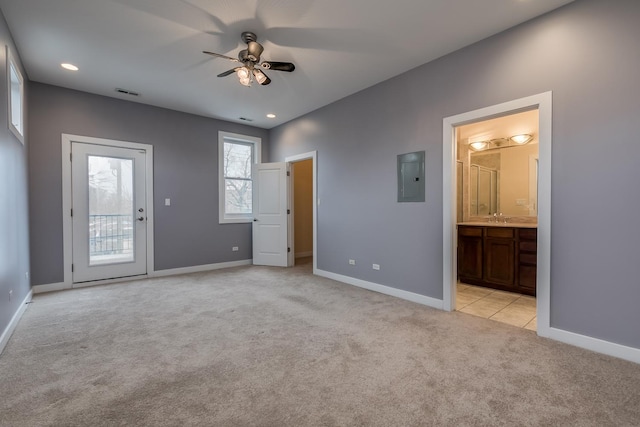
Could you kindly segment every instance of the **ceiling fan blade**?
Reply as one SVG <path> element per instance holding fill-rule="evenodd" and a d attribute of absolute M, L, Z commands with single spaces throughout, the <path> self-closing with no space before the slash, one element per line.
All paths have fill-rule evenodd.
<path fill-rule="evenodd" d="M 232 74 L 236 72 L 237 68 L 233 68 L 217 75 L 217 77 L 225 77 Z"/>
<path fill-rule="evenodd" d="M 281 71 L 291 72 L 295 70 L 295 66 L 293 63 L 287 62 L 264 61 L 260 65 L 261 67 L 272 70 Z"/>
<path fill-rule="evenodd" d="M 234 58 L 224 55 L 208 51 L 203 51 L 203 53 L 216 57 L 217 57 L 230 60 L 234 62 L 239 62 L 238 59 Z"/>

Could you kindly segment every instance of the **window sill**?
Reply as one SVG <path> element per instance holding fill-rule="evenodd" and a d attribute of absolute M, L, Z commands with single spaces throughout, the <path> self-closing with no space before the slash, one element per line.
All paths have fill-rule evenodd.
<path fill-rule="evenodd" d="M 226 218 L 220 219 L 219 224 L 230 224 L 245 223 L 249 223 L 253 221 L 253 220 L 252 216 L 251 218 Z"/>

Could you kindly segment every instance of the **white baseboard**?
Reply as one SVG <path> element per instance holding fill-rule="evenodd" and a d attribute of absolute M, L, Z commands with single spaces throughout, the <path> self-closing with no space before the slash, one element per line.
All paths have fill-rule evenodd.
<path fill-rule="evenodd" d="M 299 252 L 295 253 L 295 258 L 300 258 L 313 256 L 313 251 L 307 251 L 305 252 Z"/>
<path fill-rule="evenodd" d="M 149 278 L 154 277 L 159 277 L 193 273 L 220 269 L 248 265 L 252 265 L 252 259 L 244 260 L 211 264 L 180 268 L 162 270 L 151 272 L 145 275 L 127 277 L 79 283 L 69 284 L 62 282 L 49 284 L 37 285 L 33 286 L 32 290 L 34 294 L 44 293 L 70 289 L 101 285 Z"/>
<path fill-rule="evenodd" d="M 640 364 L 640 349 L 634 348 L 579 334 L 556 328 L 551 327 L 547 329 L 538 331 L 538 335 L 599 353 L 615 357 Z"/>
<path fill-rule="evenodd" d="M 0 337 L 0 354 L 2 353 L 9 340 L 11 336 L 18 324 L 22 316 L 26 310 L 31 299 L 33 294 L 31 290 L 29 292 L 7 326 Z"/>
<path fill-rule="evenodd" d="M 58 291 L 72 288 L 63 282 L 58 283 L 53 283 L 49 284 L 37 285 L 32 286 L 32 292 L 35 294 L 50 292 Z"/>
<path fill-rule="evenodd" d="M 318 269 L 315 273 L 320 276 L 348 284 L 373 291 L 392 296 L 442 310 L 443 308 L 443 301 L 433 298 L 411 292 L 398 289 L 350 277 Z"/>
<path fill-rule="evenodd" d="M 252 259 L 243 260 L 235 261 L 218 263 L 179 268 L 155 271 L 149 274 L 150 277 L 158 277 L 192 273 L 216 270 L 219 269 L 250 265 L 253 263 Z"/>

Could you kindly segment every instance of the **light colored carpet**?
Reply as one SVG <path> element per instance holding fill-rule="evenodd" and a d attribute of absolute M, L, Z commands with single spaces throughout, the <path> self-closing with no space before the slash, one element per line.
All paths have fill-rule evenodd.
<path fill-rule="evenodd" d="M 533 332 L 460 313 L 448 313 L 310 275 L 309 263 L 292 269 L 248 267 L 94 287 L 36 296 L 0 358 L 0 426 L 102 426 L 125 425 L 174 426 L 429 426 L 497 426 L 625 426 L 640 425 L 640 365 L 608 357 L 537 337 Z"/>

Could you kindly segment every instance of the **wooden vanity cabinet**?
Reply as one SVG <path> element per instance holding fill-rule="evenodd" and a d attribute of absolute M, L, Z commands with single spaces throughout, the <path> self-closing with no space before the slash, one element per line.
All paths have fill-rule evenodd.
<path fill-rule="evenodd" d="M 536 286 L 537 230 L 533 228 L 528 228 L 484 226 L 469 226 L 459 225 L 458 230 L 458 278 L 461 282 L 535 296 Z"/>
<path fill-rule="evenodd" d="M 518 229 L 518 274 L 517 287 L 519 292 L 531 295 L 535 295 L 536 289 L 537 255 L 537 229 Z"/>
<path fill-rule="evenodd" d="M 483 229 L 480 227 L 461 227 L 458 231 L 458 275 L 474 280 L 482 280 L 483 276 Z"/>

